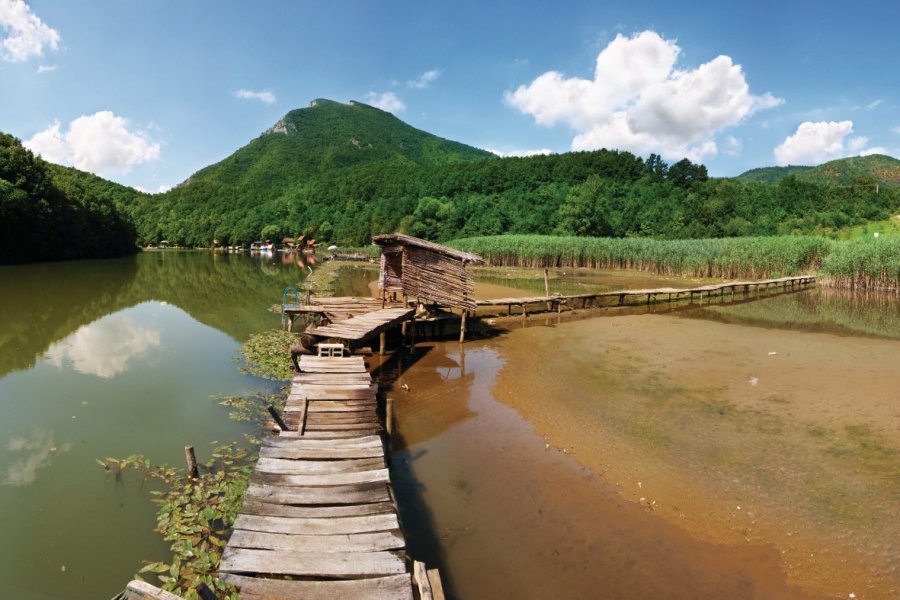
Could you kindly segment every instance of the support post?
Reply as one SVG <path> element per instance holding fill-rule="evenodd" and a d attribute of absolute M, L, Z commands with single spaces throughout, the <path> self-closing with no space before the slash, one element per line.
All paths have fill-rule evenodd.
<path fill-rule="evenodd" d="M 194 450 L 194 447 L 191 445 L 185 445 L 185 454 L 187 465 L 188 474 L 191 478 L 196 479 L 199 477 L 199 472 Z"/>
<path fill-rule="evenodd" d="M 393 432 L 393 398 L 387 398 L 386 401 L 385 427 L 389 436 L 392 436 Z"/>
<path fill-rule="evenodd" d="M 379 335 L 379 354 L 383 356 L 386 350 L 386 332 L 381 332 Z"/>
<path fill-rule="evenodd" d="M 548 273 L 548 269 L 544 267 L 543 271 L 545 288 L 545 295 L 549 297 L 549 290 Z"/>
<path fill-rule="evenodd" d="M 288 431 L 289 429 L 280 415 L 273 405 L 268 405 L 267 409 L 269 413 L 273 419 L 282 431 Z"/>
<path fill-rule="evenodd" d="M 466 320 L 468 311 L 463 308 L 461 317 L 460 334 L 459 343 L 463 343 L 464 341 L 466 329 Z"/>

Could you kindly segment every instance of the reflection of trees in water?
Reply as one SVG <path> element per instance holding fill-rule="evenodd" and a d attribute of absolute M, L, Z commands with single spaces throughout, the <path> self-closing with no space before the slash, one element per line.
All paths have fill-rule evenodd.
<path fill-rule="evenodd" d="M 11 371 L 30 368 L 54 343 L 102 317 L 143 302 L 155 300 L 169 303 L 185 311 L 198 321 L 226 333 L 237 340 L 244 340 L 252 332 L 279 326 L 279 316 L 267 311 L 272 305 L 279 304 L 283 287 L 297 284 L 309 271 L 281 265 L 278 257 L 265 261 L 265 271 L 260 262 L 243 255 L 208 254 L 204 252 L 174 252 L 164 251 L 111 260 L 36 264 L 0 268 L 0 336 L 0 377 Z"/>

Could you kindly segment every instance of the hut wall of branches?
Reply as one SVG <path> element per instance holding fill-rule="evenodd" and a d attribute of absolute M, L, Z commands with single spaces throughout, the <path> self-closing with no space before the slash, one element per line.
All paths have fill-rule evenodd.
<path fill-rule="evenodd" d="M 440 305 L 470 311 L 476 310 L 473 275 L 465 268 L 468 263 L 478 264 L 484 261 L 479 256 L 459 251 L 414 237 L 396 233 L 377 236 L 372 241 L 382 248 L 379 288 L 385 293 L 398 292 L 406 296 L 436 303 Z"/>

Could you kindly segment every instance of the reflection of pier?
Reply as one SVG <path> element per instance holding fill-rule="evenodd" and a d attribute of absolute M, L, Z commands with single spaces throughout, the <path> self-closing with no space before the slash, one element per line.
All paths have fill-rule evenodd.
<path fill-rule="evenodd" d="M 409 560 L 386 465 L 382 426 L 376 412 L 376 390 L 361 357 L 301 357 L 299 374 L 294 378 L 285 411 L 288 429 L 265 441 L 220 566 L 220 578 L 239 587 L 242 598 L 444 598 L 437 570 L 427 571 L 422 563 Z"/>

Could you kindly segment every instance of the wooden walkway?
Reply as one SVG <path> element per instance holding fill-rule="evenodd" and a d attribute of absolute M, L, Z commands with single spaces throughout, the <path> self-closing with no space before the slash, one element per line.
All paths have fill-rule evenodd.
<path fill-rule="evenodd" d="M 381 423 L 376 412 L 376 389 L 361 357 L 300 357 L 300 373 L 294 377 L 285 410 L 286 430 L 264 442 L 231 538 L 221 560 L 220 578 L 239 587 L 241 599 L 264 600 L 360 598 L 383 599 L 444 598 L 438 573 L 408 559 L 385 457 Z"/>
<path fill-rule="evenodd" d="M 285 323 L 287 330 L 291 330 L 294 322 L 299 316 L 314 315 L 322 315 L 332 322 L 354 318 L 384 308 L 401 308 L 407 305 L 399 301 L 384 301 L 380 298 L 362 297 L 326 297 L 318 298 L 312 297 L 307 304 L 288 304 L 281 307 L 286 318 Z"/>
<path fill-rule="evenodd" d="M 381 333 L 403 322 L 414 319 L 416 308 L 404 307 L 400 308 L 386 308 L 366 313 L 360 316 L 331 323 L 311 329 L 306 333 L 320 338 L 329 339 L 338 339 L 356 342 L 363 341 Z"/>
<path fill-rule="evenodd" d="M 569 295 L 550 295 L 530 297 L 513 297 L 476 301 L 477 307 L 507 307 L 507 314 L 511 314 L 513 306 L 521 307 L 523 314 L 527 314 L 529 305 L 547 305 L 548 310 L 561 311 L 563 304 L 573 308 L 578 300 L 582 308 L 592 307 L 609 298 L 617 299 L 617 305 L 624 305 L 628 297 L 646 297 L 646 303 L 654 302 L 660 296 L 667 296 L 668 302 L 687 298 L 693 300 L 696 295 L 702 301 L 704 296 L 709 297 L 717 295 L 723 296 L 728 291 L 732 296 L 739 291 L 746 294 L 753 290 L 766 290 L 772 287 L 796 289 L 816 282 L 816 276 L 797 276 L 753 281 L 737 281 L 712 284 L 690 288 L 662 288 L 623 290 Z"/>

